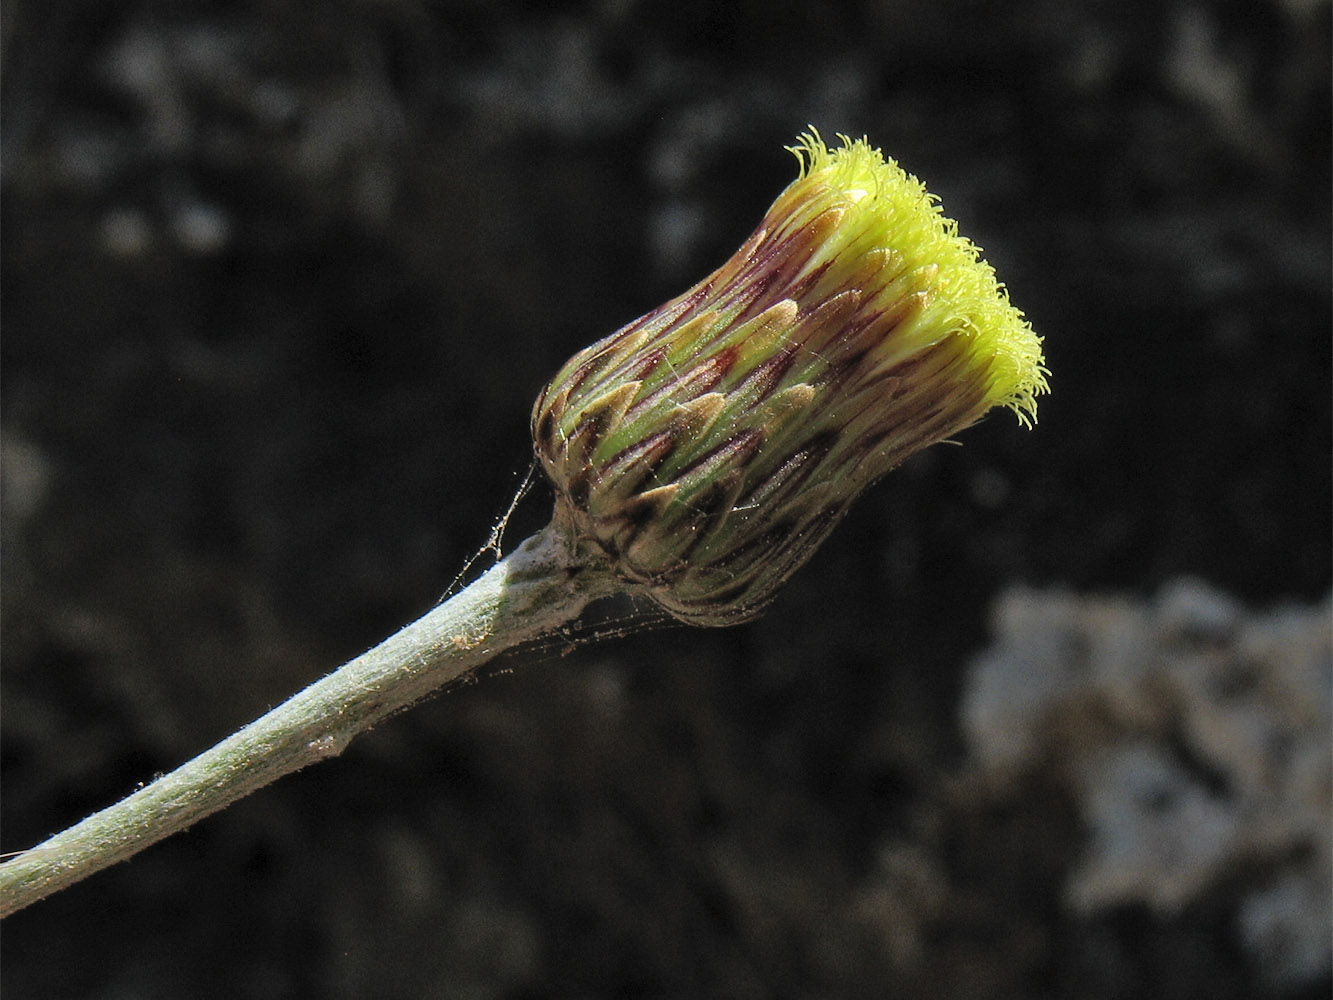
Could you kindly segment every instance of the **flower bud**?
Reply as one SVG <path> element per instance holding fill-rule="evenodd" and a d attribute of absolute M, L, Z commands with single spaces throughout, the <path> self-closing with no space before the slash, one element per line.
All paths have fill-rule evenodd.
<path fill-rule="evenodd" d="M 915 452 L 970 425 L 995 405 L 1009 406 L 1025 425 L 1035 421 L 1035 397 L 1047 389 L 1040 341 L 971 242 L 960 235 L 919 181 L 860 139 L 830 151 L 813 131 L 792 148 L 801 164 L 800 175 L 771 206 L 759 227 L 733 257 L 694 288 L 571 358 L 542 393 L 531 417 L 536 453 L 556 488 L 556 518 L 625 583 L 642 588 L 673 616 L 695 625 L 726 625 L 755 615 L 823 540 L 861 490 Z"/>

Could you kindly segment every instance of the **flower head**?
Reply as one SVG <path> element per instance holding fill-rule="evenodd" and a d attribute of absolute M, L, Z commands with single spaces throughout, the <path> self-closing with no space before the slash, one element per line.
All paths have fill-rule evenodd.
<path fill-rule="evenodd" d="M 695 624 L 726 625 L 755 615 L 814 550 L 862 490 L 913 453 L 974 423 L 993 406 L 1008 406 L 1025 425 L 1035 421 L 1035 396 L 1047 390 L 1040 342 L 984 261 L 918 181 L 862 139 L 830 150 L 813 131 L 791 149 L 802 163 L 799 177 L 775 201 L 752 236 L 730 260 L 694 288 L 574 356 L 541 394 L 532 413 L 535 451 L 557 490 L 557 516 L 626 583 L 642 587 L 673 616 Z"/>

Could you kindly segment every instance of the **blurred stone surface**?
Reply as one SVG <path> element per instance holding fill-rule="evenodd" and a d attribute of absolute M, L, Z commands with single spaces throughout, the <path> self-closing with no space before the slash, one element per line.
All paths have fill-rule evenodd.
<path fill-rule="evenodd" d="M 1007 591 L 995 611 L 996 642 L 974 663 L 961 710 L 975 766 L 992 780 L 1009 784 L 1030 771 L 1052 771 L 1050 783 L 1066 785 L 1087 830 L 1087 843 L 1066 884 L 1065 903 L 1076 915 L 1141 904 L 1169 918 L 1212 896 L 1232 910 L 1237 934 L 1273 986 L 1313 984 L 1329 976 L 1333 927 L 1333 601 L 1251 614 L 1224 595 L 1191 579 L 1170 583 L 1150 602 L 1018 589 Z"/>

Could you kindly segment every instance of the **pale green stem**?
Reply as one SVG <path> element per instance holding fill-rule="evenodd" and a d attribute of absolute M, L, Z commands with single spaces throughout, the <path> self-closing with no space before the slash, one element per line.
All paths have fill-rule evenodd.
<path fill-rule="evenodd" d="M 460 593 L 199 756 L 120 801 L 0 866 L 0 917 L 8 915 L 193 824 L 276 779 L 315 762 L 341 753 L 355 736 L 509 648 L 552 631 L 577 617 L 589 601 L 617 590 L 609 575 L 583 565 L 564 531 L 554 525 L 535 535 Z"/>

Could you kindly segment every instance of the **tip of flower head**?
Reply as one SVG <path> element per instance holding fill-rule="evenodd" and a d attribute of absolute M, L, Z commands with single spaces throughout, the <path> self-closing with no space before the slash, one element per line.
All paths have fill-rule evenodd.
<path fill-rule="evenodd" d="M 831 149 L 812 125 L 789 150 L 800 162 L 800 175 L 792 187 L 817 183 L 846 210 L 840 228 L 846 235 L 840 244 L 887 249 L 900 258 L 904 270 L 935 266 L 938 270 L 921 317 L 913 326 L 931 344 L 953 335 L 966 338 L 970 364 L 986 368 L 987 383 L 984 407 L 1003 406 L 1010 408 L 1025 427 L 1036 423 L 1037 397 L 1049 391 L 1040 338 L 1009 298 L 1007 291 L 974 243 L 959 233 L 956 221 L 944 215 L 939 199 L 927 191 L 923 183 L 865 139 L 838 134 L 841 146 Z"/>

